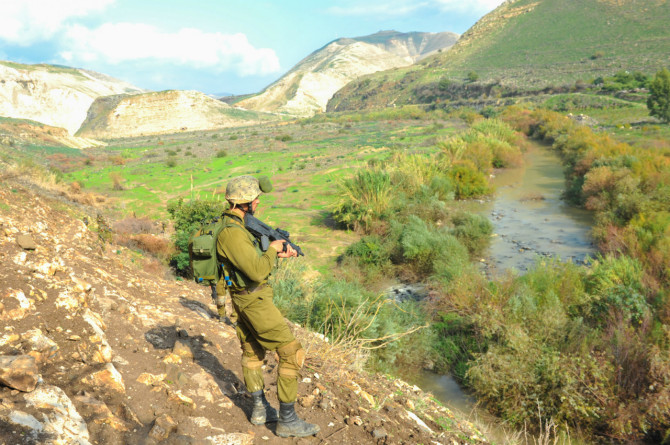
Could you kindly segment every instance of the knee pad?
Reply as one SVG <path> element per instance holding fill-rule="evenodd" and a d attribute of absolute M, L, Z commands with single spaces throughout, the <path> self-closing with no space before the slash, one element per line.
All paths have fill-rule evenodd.
<path fill-rule="evenodd" d="M 304 363 L 305 356 L 305 352 L 298 340 L 295 340 L 290 343 L 277 349 L 277 352 L 279 356 L 278 374 L 283 377 L 296 378 L 299 376 L 299 372 Z"/>
<path fill-rule="evenodd" d="M 265 355 L 265 350 L 259 345 L 248 342 L 244 342 L 241 346 L 242 346 L 242 361 L 241 363 L 243 368 L 252 369 L 261 369 Z"/>

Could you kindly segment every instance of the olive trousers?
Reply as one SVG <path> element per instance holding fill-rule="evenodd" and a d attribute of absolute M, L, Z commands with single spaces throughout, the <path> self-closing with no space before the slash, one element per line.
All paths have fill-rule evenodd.
<path fill-rule="evenodd" d="M 267 350 L 276 351 L 279 357 L 278 375 L 277 379 L 278 397 L 281 402 L 288 403 L 296 402 L 297 394 L 297 382 L 300 370 L 304 362 L 305 352 L 300 343 L 295 339 L 282 315 L 273 303 L 273 290 L 267 285 L 249 294 L 233 293 L 232 298 L 233 307 L 237 317 L 237 334 L 242 350 L 242 365 L 245 384 L 249 393 L 264 389 L 264 381 L 261 368 Z"/>

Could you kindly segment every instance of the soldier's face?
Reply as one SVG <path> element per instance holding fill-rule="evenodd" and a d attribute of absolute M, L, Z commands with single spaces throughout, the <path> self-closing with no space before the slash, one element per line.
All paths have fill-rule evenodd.
<path fill-rule="evenodd" d="M 252 212 L 255 212 L 257 208 L 260 201 L 258 197 L 251 202 L 251 206 Z"/>

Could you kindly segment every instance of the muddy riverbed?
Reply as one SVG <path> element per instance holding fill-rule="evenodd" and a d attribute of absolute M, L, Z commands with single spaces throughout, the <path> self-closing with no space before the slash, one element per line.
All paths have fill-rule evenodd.
<path fill-rule="evenodd" d="M 550 149 L 541 145 L 534 145 L 524 157 L 525 163 L 524 167 L 506 169 L 496 172 L 493 181 L 497 193 L 490 200 L 465 203 L 464 210 L 487 216 L 494 225 L 494 232 L 489 249 L 482 261 L 488 275 L 493 278 L 512 270 L 519 274 L 527 271 L 541 257 L 556 257 L 564 261 L 582 263 L 595 252 L 590 235 L 593 219 L 588 212 L 571 206 L 561 199 L 565 186 L 563 171 L 558 155 Z M 423 372 L 411 379 L 418 386 L 433 393 L 437 399 L 451 408 L 472 416 L 487 419 L 487 415 L 475 407 L 476 400 L 463 391 L 452 377 Z M 500 439 L 501 429 L 494 428 L 490 433 Z"/>

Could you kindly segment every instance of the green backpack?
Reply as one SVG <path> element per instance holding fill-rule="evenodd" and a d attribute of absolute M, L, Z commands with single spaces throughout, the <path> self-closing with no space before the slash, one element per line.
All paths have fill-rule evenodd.
<path fill-rule="evenodd" d="M 223 217 L 217 217 L 209 223 L 204 225 L 193 233 L 189 241 L 188 248 L 191 268 L 195 282 L 202 285 L 213 287 L 220 280 L 222 273 L 222 268 L 217 259 L 217 240 L 220 233 L 223 229 L 234 224 Z M 226 285 L 232 285 L 230 278 L 226 276 Z"/>

